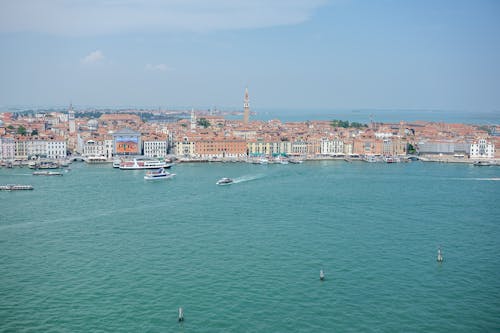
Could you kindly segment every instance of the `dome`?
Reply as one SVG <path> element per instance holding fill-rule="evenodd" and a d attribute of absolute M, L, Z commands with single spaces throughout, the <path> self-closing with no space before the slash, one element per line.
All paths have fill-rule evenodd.
<path fill-rule="evenodd" d="M 98 121 L 96 119 L 92 119 L 87 122 L 88 129 L 89 128 L 91 130 L 96 130 L 98 127 Z"/>

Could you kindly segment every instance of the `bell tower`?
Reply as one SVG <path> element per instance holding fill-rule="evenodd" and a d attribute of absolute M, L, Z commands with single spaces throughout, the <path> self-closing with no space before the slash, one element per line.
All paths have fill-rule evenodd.
<path fill-rule="evenodd" d="M 246 125 L 248 123 L 249 119 L 249 115 L 250 111 L 249 106 L 249 99 L 248 88 L 245 89 L 244 104 L 244 110 L 243 121 Z"/>

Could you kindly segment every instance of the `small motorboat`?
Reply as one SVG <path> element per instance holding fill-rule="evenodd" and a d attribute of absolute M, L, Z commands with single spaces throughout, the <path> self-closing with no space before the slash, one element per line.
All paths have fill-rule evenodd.
<path fill-rule="evenodd" d="M 218 185 L 228 185 L 233 183 L 234 181 L 233 179 L 229 178 L 222 178 L 215 183 Z"/>
<path fill-rule="evenodd" d="M 439 247 L 438 251 L 437 260 L 439 262 L 443 262 L 443 257 L 441 249 Z"/>
<path fill-rule="evenodd" d="M 160 169 L 153 171 L 148 171 L 144 177 L 145 180 L 149 180 L 166 179 L 172 178 L 175 174 L 167 172 L 164 168 L 160 168 Z"/>
<path fill-rule="evenodd" d="M 184 315 L 183 308 L 181 307 L 179 307 L 178 312 L 178 321 L 180 322 L 184 321 Z"/>
<path fill-rule="evenodd" d="M 325 278 L 324 272 L 321 268 L 320 273 L 320 279 L 322 282 Z"/>

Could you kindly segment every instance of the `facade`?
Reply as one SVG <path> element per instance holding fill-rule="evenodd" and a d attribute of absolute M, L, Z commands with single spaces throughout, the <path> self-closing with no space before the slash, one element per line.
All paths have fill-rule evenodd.
<path fill-rule="evenodd" d="M 176 142 L 174 146 L 174 151 L 176 156 L 181 157 L 188 158 L 192 158 L 196 157 L 195 150 L 195 142 L 191 141 L 190 142 L 188 137 L 184 137 L 182 140 Z"/>
<path fill-rule="evenodd" d="M 143 146 L 144 156 L 151 157 L 158 157 L 163 158 L 167 156 L 168 150 L 168 141 L 164 140 L 150 140 L 146 141 L 146 140 L 143 142 Z"/>
<path fill-rule="evenodd" d="M 82 156 L 87 157 L 105 157 L 106 155 L 106 149 L 105 142 L 101 140 L 89 140 L 84 143 L 83 148 Z"/>
<path fill-rule="evenodd" d="M 13 138 L 9 138 L 3 137 L 5 138 L 0 138 L 0 160 L 9 161 L 10 161 L 14 160 L 15 156 L 15 142 Z"/>
<path fill-rule="evenodd" d="M 473 159 L 493 159 L 495 156 L 495 147 L 492 143 L 487 141 L 484 139 L 479 139 L 479 140 L 475 142 L 470 145 L 470 158 Z"/>
<path fill-rule="evenodd" d="M 141 143 L 141 133 L 136 132 L 128 128 L 125 128 L 112 134 L 113 138 L 113 148 L 114 146 L 113 155 L 141 155 L 142 146 Z"/>
<path fill-rule="evenodd" d="M 321 144 L 320 153 L 322 155 L 342 155 L 344 151 L 344 145 L 343 141 L 337 138 L 333 139 L 323 138 L 321 141 L 320 146 Z"/>
<path fill-rule="evenodd" d="M 237 158 L 241 157 L 246 156 L 247 150 L 247 145 L 244 140 L 234 139 L 221 139 L 217 140 L 199 140 L 195 142 L 195 156 L 202 158 L 223 158 L 228 157 Z"/>
<path fill-rule="evenodd" d="M 63 159 L 67 157 L 67 146 L 65 141 L 59 141 L 53 140 L 55 141 L 47 141 L 47 148 L 46 157 L 48 158 L 59 159 Z"/>

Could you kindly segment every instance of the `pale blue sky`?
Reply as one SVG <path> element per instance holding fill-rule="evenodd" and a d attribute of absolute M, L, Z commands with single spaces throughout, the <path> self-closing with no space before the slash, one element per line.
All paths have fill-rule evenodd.
<path fill-rule="evenodd" d="M 241 108 L 244 90 L 248 85 L 252 108 L 334 109 L 339 108 L 410 109 L 435 109 L 500 112 L 500 1 L 448 0 L 373 0 L 273 0 L 242 1 L 238 0 L 149 0 L 7 0 L 0 3 L 0 105 L 61 106 L 72 101 L 75 105 L 106 106 L 196 107 Z"/>

